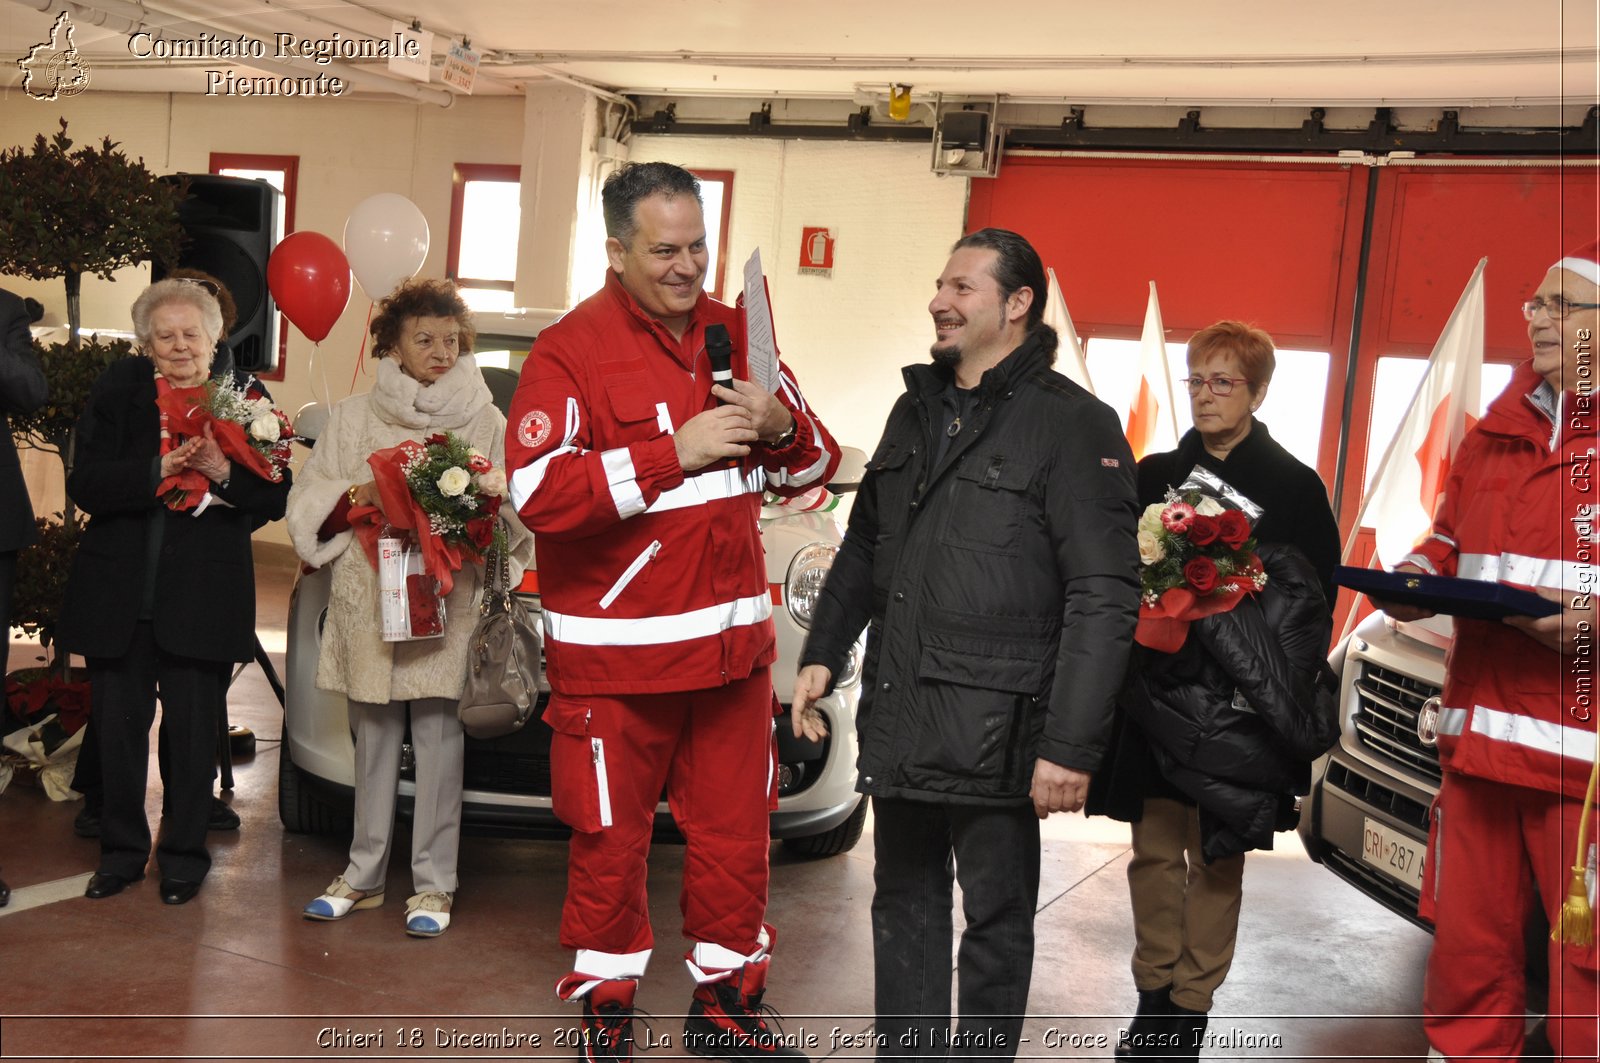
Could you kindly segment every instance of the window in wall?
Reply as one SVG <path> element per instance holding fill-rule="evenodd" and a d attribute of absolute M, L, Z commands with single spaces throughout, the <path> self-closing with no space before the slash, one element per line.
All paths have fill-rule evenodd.
<path fill-rule="evenodd" d="M 1276 368 L 1265 399 L 1256 415 L 1267 427 L 1274 439 L 1304 464 L 1316 469 L 1330 359 L 1327 352 L 1281 349 L 1275 351 Z M 1140 341 L 1095 337 L 1086 342 L 1086 362 L 1097 396 L 1117 411 L 1124 421 L 1137 387 L 1140 350 Z M 1194 426 L 1187 391 L 1179 381 L 1188 375 L 1184 344 L 1168 341 L 1167 350 L 1179 436 Z"/>
<path fill-rule="evenodd" d="M 295 214 L 297 191 L 298 156 L 226 153 L 211 153 L 209 167 L 211 173 L 224 176 L 263 180 L 282 193 L 284 206 L 280 229 L 274 236 L 274 244 L 295 230 Z M 287 345 L 290 329 L 287 317 L 280 313 L 277 324 L 278 366 L 274 371 L 257 374 L 265 380 L 284 380 L 287 362 Z"/>
<path fill-rule="evenodd" d="M 1394 437 L 1423 377 L 1427 363 L 1426 358 L 1387 356 L 1377 359 L 1367 443 L 1363 495 L 1370 487 L 1384 454 Z M 1480 380 L 1480 403 L 1473 415 L 1481 417 L 1489 404 L 1509 383 L 1514 367 L 1509 364 L 1487 362 L 1483 365 Z"/>
<path fill-rule="evenodd" d="M 722 299 L 726 290 L 726 265 L 724 252 L 728 245 L 734 173 L 730 171 L 692 169 L 692 173 L 699 179 L 705 219 L 708 259 L 707 265 L 706 288 L 713 298 Z"/>
<path fill-rule="evenodd" d="M 520 227 L 520 166 L 459 163 L 454 165 L 447 275 L 456 281 L 466 303 L 475 310 L 502 311 L 515 307 L 514 290 Z"/>

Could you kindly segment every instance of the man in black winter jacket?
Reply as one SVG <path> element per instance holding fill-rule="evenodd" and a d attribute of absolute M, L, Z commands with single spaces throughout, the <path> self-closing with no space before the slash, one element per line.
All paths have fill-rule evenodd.
<path fill-rule="evenodd" d="M 872 797 L 875 822 L 874 943 L 878 1057 L 1015 1056 L 1030 984 L 1040 859 L 1039 821 L 1054 812 L 1077 812 L 1105 752 L 1114 695 L 1122 680 L 1138 606 L 1135 467 L 1114 412 L 1051 368 L 1058 337 L 1043 321 L 1046 278 L 1036 251 L 1016 233 L 987 228 L 957 241 L 929 308 L 937 333 L 932 362 L 905 368 L 906 392 L 895 404 L 852 511 L 846 536 L 818 602 L 793 697 L 795 731 L 817 740 L 827 730 L 812 702 L 829 690 L 859 632 L 870 623 L 859 731 L 858 789 Z M 951 854 L 968 922 L 960 945 L 959 1029 L 950 1031 Z"/>

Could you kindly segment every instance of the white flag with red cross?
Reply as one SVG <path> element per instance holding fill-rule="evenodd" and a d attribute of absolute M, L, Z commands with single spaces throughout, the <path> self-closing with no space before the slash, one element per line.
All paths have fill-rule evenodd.
<path fill-rule="evenodd" d="M 1125 433 L 1136 461 L 1147 455 L 1176 449 L 1178 441 L 1176 415 L 1162 322 L 1155 283 L 1151 281 L 1146 315 L 1141 340 L 1139 381 L 1127 415 Z"/>
<path fill-rule="evenodd" d="M 1478 263 L 1432 351 L 1420 383 L 1378 465 L 1344 549 L 1345 563 L 1351 563 L 1351 554 L 1362 528 L 1372 529 L 1376 547 L 1367 566 L 1392 569 L 1429 533 L 1438 501 L 1459 445 L 1478 418 L 1485 337 L 1484 258 Z M 1345 626 L 1346 632 L 1372 609 L 1362 598 Z"/>

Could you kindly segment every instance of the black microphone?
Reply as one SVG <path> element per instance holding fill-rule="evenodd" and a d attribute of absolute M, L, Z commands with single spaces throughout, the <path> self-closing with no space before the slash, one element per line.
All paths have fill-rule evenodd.
<path fill-rule="evenodd" d="M 706 352 L 711 366 L 713 383 L 731 389 L 733 385 L 733 377 L 731 365 L 732 353 L 731 340 L 726 326 L 721 324 L 710 324 L 705 331 L 705 340 Z M 718 399 L 718 405 L 725 404 L 723 400 Z"/>

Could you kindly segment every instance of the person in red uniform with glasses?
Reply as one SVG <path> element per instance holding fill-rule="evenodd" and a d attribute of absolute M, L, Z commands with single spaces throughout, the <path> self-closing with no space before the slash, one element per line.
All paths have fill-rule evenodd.
<path fill-rule="evenodd" d="M 764 1023 L 761 1008 L 775 932 L 764 921 L 768 884 L 769 812 L 776 805 L 772 610 L 758 520 L 764 490 L 792 496 L 826 483 L 838 465 L 839 447 L 808 406 L 786 366 L 774 394 L 751 382 L 740 313 L 702 292 L 708 262 L 699 182 L 687 171 L 661 162 L 626 165 L 606 179 L 602 192 L 610 269 L 604 287 L 539 335 L 523 368 L 508 421 L 506 454 L 512 500 L 536 542 L 551 697 L 544 719 L 552 728 L 551 771 L 554 812 L 573 829 L 560 941 L 577 952 L 572 973 L 557 983 L 560 997 L 583 1000 L 584 1059 L 631 1059 L 634 993 L 653 950 L 644 878 L 655 809 L 663 791 L 687 843 L 681 905 L 694 993 L 686 1022 L 684 1048 L 717 1058 L 804 1058 Z M 713 386 L 706 332 L 724 327 L 732 340 L 733 387 Z"/>
<path fill-rule="evenodd" d="M 1562 611 L 1540 619 L 1513 617 L 1502 622 L 1456 618 L 1438 725 L 1442 784 L 1433 808 L 1420 912 L 1437 927 L 1426 973 L 1423 1006 L 1431 1060 L 1518 1059 L 1523 1048 L 1525 987 L 1524 927 L 1533 905 L 1539 903 L 1558 930 L 1575 855 L 1593 908 L 1595 853 L 1592 824 L 1582 855 L 1577 853 L 1579 820 L 1597 753 L 1593 698 L 1597 503 L 1594 339 L 1600 324 L 1600 242 L 1555 262 L 1523 308 L 1533 351 L 1462 444 L 1451 468 L 1431 533 L 1397 569 L 1515 585 L 1562 603 Z M 1597 1046 L 1596 948 L 1592 938 L 1584 944 L 1549 941 L 1548 1035 L 1558 1060 L 1594 1060 Z M 1376 602 L 1398 621 L 1431 616 L 1419 607 Z"/>

